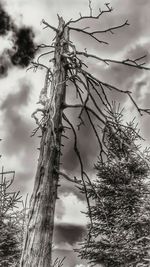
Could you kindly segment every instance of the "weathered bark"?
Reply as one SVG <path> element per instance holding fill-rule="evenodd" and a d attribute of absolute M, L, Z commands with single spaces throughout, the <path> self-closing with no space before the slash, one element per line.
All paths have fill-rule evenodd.
<path fill-rule="evenodd" d="M 56 169 L 59 169 L 60 157 L 61 134 L 62 126 L 62 112 L 63 103 L 65 99 L 65 88 L 66 72 L 63 60 L 62 59 L 62 53 L 66 52 L 68 46 L 66 40 L 68 40 L 68 28 L 63 29 L 64 23 L 63 19 L 59 17 L 59 23 L 58 32 L 56 36 L 56 41 L 54 71 L 52 86 L 52 91 L 55 85 L 56 92 L 55 97 L 55 108 L 56 106 L 55 115 L 53 120 L 56 137 L 56 141 L 55 143 L 52 127 L 52 122 L 50 118 L 46 125 L 45 129 L 42 132 L 42 136 L 40 146 L 40 153 L 35 180 L 34 188 L 30 203 L 30 209 L 28 225 L 20 267 L 48 267 L 52 266 L 52 243 L 54 220 L 55 203 L 57 198 L 58 176 Z"/>

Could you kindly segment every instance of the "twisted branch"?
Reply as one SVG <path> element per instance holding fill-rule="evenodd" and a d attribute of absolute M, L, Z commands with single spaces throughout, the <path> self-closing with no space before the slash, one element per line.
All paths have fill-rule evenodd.
<path fill-rule="evenodd" d="M 99 12 L 97 16 L 94 16 L 90 14 L 90 16 L 82 16 L 80 12 L 80 18 L 79 18 L 75 20 L 71 19 L 67 22 L 65 26 L 67 26 L 72 23 L 76 23 L 82 20 L 89 19 L 94 19 L 96 20 L 100 18 L 103 14 L 107 13 L 111 13 L 113 10 L 109 3 L 105 3 L 106 9 L 107 10 L 101 10 L 99 7 Z"/>

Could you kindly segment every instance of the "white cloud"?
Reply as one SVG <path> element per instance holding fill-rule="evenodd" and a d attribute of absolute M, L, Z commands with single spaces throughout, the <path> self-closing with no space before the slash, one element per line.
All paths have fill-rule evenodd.
<path fill-rule="evenodd" d="M 85 211 L 86 207 L 86 203 L 82 201 L 81 201 L 73 194 L 71 193 L 66 196 L 62 195 L 61 198 L 61 200 L 63 204 L 64 213 L 62 217 L 56 217 L 56 223 L 60 223 L 58 222 L 65 223 L 71 223 L 79 225 L 85 225 L 87 221 L 87 219 L 83 213 L 81 213 L 81 211 Z M 56 204 L 56 213 L 57 215 L 57 210 L 59 207 L 59 201 L 60 203 L 59 199 Z"/>

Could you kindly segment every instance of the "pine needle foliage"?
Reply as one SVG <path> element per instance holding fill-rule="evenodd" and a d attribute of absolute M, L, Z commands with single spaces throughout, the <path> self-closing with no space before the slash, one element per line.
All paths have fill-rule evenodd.
<path fill-rule="evenodd" d="M 2 167 L 2 171 L 0 174 L 0 229 L 0 267 L 15 267 L 19 266 L 19 261 L 21 254 L 21 234 L 22 236 L 20 225 L 21 227 L 20 220 L 20 213 L 17 212 L 17 205 L 21 198 L 19 192 L 13 192 L 10 187 L 12 186 L 14 179 L 14 173 L 15 172 L 4 172 L 4 170 Z M 13 176 L 11 179 L 9 176 Z M 7 175 L 9 178 L 6 179 Z"/>
<path fill-rule="evenodd" d="M 87 260 L 93 266 L 101 264 L 106 267 L 146 267 L 150 266 L 150 200 L 149 177 L 150 174 L 149 165 L 150 154 L 148 149 L 146 149 L 141 153 L 138 144 L 141 140 L 141 139 L 133 122 L 125 126 L 118 126 L 118 115 L 115 119 L 116 127 L 116 131 L 112 131 L 112 128 L 109 124 L 105 129 L 105 144 L 107 148 L 107 156 L 103 162 L 100 158 L 95 166 L 97 173 L 97 180 L 89 186 L 88 195 L 91 201 L 91 214 L 87 213 L 87 216 L 91 217 L 92 224 L 88 224 L 88 236 L 82 243 L 80 250 L 78 250 L 80 257 Z"/>

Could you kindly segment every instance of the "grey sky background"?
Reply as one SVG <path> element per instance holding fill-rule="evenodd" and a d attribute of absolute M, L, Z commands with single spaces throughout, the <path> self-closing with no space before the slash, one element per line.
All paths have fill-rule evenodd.
<path fill-rule="evenodd" d="M 3 140 L 0 144 L 2 157 L 1 163 L 7 171 L 11 169 L 16 171 L 16 176 L 14 188 L 21 191 L 24 198 L 27 193 L 31 195 L 38 156 L 38 149 L 39 139 L 36 137 L 30 137 L 32 131 L 35 127 L 35 123 L 31 116 L 32 112 L 37 108 L 36 104 L 40 91 L 43 86 L 45 71 L 39 71 L 35 73 L 31 71 L 26 72 L 26 68 L 19 66 L 14 66 L 5 52 L 7 48 L 12 48 L 12 33 L 10 32 L 4 36 L 0 36 L 0 136 Z M 105 29 L 110 26 L 122 24 L 127 18 L 131 26 L 116 31 L 113 35 L 109 33 L 102 35 L 102 39 L 110 43 L 107 47 L 94 42 L 89 37 L 78 34 L 72 34 L 71 38 L 80 50 L 86 47 L 89 53 L 96 54 L 101 57 L 117 59 L 137 58 L 146 54 L 147 56 L 145 60 L 149 65 L 150 57 L 150 19 L 149 15 L 150 5 L 150 1 L 146 0 L 111 0 L 110 3 L 114 10 L 112 14 L 103 16 L 99 22 L 92 23 L 88 21 L 81 26 L 89 26 L 93 29 Z M 2 6 L 10 16 L 17 27 L 31 27 L 34 33 L 34 41 L 38 44 L 43 43 L 50 44 L 54 35 L 53 32 L 47 29 L 43 30 L 40 22 L 44 19 L 49 23 L 57 27 L 57 13 L 63 16 L 66 21 L 72 18 L 78 18 L 80 12 L 84 15 L 89 14 L 88 4 L 87 0 L 22 0 L 0 0 Z M 85 210 L 86 206 L 84 198 L 72 184 L 62 180 L 62 186 L 60 189 L 60 200 L 58 200 L 56 207 L 56 221 L 55 236 L 56 250 L 61 255 L 68 255 L 65 266 L 74 267 L 81 266 L 81 261 L 73 252 L 73 248 L 85 232 L 86 219 L 80 211 Z M 147 108 L 150 107 L 150 72 L 142 71 L 114 64 L 109 67 L 95 60 L 89 60 L 89 71 L 102 80 L 127 90 L 131 90 L 139 106 Z M 123 95 L 113 94 L 112 98 L 121 103 L 122 107 L 125 107 L 125 120 L 131 120 L 135 116 L 147 145 L 150 145 L 150 118 L 146 115 L 141 119 L 129 99 Z M 96 158 L 98 148 L 94 140 L 92 130 L 83 128 L 80 134 L 80 139 L 79 143 L 86 166 L 89 171 L 91 177 L 94 177 L 93 167 L 93 163 Z M 63 160 L 64 164 L 63 167 L 65 171 L 71 175 L 78 175 L 78 163 L 72 153 L 71 145 L 66 143 Z M 99 7 L 104 8 L 104 0 L 98 1 L 92 1 L 93 10 L 93 14 L 97 14 Z M 75 98 L 69 92 L 69 102 Z M 71 118 L 73 115 L 70 110 L 70 114 Z M 3 66 L 5 71 L 1 72 Z"/>

